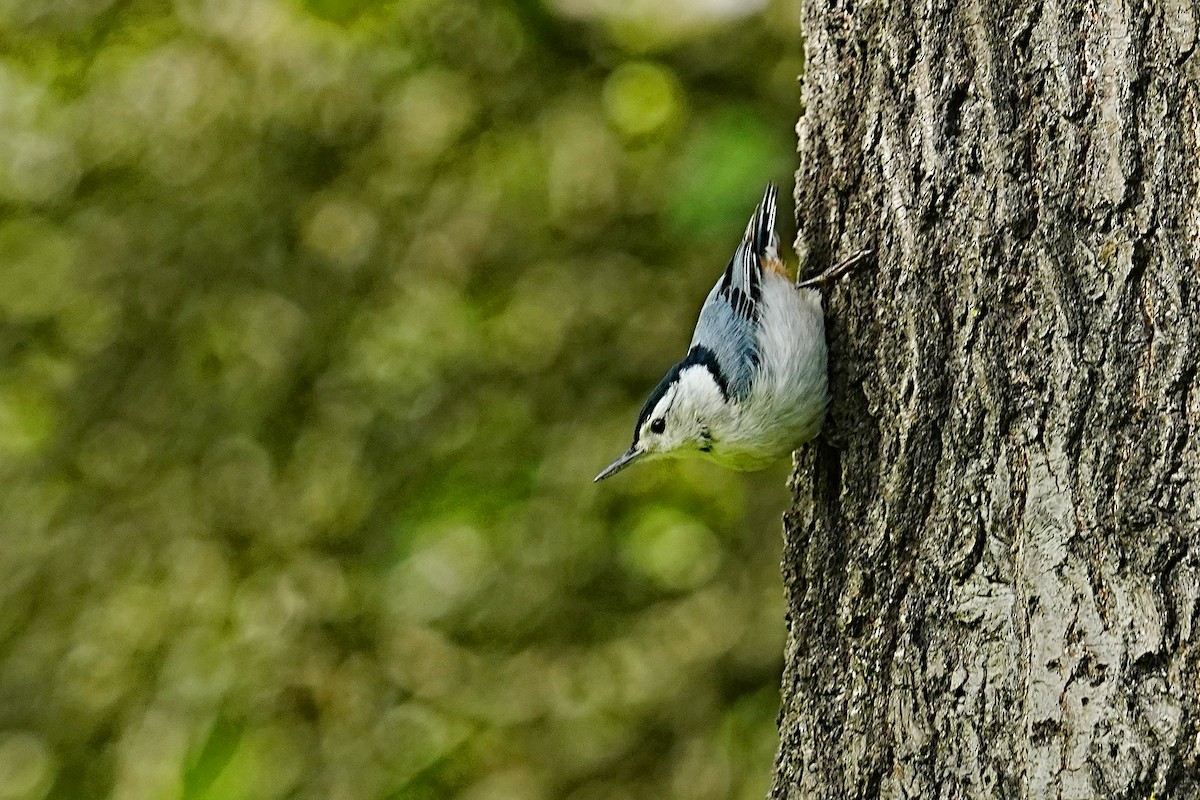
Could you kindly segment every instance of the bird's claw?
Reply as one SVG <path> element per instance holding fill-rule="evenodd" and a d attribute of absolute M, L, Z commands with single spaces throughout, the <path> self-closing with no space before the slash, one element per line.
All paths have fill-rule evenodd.
<path fill-rule="evenodd" d="M 838 264 L 828 269 L 824 272 L 812 278 L 803 281 L 797 284 L 797 288 L 819 287 L 832 282 L 846 274 L 873 252 L 870 248 L 860 250 L 844 259 Z"/>

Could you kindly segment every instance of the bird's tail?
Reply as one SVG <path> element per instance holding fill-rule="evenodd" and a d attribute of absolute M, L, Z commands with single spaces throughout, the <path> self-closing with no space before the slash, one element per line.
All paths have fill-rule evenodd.
<path fill-rule="evenodd" d="M 757 256 L 763 268 L 787 275 L 778 253 L 779 240 L 775 230 L 777 207 L 777 189 L 774 183 L 768 183 L 762 199 L 750 220 L 744 235 L 744 244 L 748 245 L 751 252 Z"/>

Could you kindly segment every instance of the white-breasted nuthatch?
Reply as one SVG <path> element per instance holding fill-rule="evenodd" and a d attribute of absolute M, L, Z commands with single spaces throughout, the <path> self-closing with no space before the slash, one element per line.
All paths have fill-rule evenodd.
<path fill-rule="evenodd" d="M 817 278 L 794 285 L 778 254 L 778 238 L 774 230 L 777 193 L 774 185 L 768 185 L 729 264 L 703 304 L 687 355 L 668 371 L 648 397 L 637 420 L 631 447 L 596 477 L 596 482 L 611 476 L 635 461 L 667 456 L 699 455 L 739 470 L 759 469 L 817 436 L 824 419 L 827 402 L 827 359 L 821 293 L 809 288 L 843 273 L 863 252 Z"/>

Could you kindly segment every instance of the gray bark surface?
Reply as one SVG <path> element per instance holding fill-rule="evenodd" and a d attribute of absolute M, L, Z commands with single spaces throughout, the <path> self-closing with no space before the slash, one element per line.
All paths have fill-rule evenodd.
<path fill-rule="evenodd" d="M 1045 2 L 805 3 L 806 67 L 799 146 L 797 250 L 808 274 L 862 247 L 874 247 L 876 260 L 827 293 L 832 399 L 828 441 L 802 451 L 785 526 L 784 576 L 790 611 L 774 798 L 1200 798 L 1200 408 L 1196 269 L 1200 236 L 1200 97 L 1196 53 L 1200 8 L 1196 3 Z"/>

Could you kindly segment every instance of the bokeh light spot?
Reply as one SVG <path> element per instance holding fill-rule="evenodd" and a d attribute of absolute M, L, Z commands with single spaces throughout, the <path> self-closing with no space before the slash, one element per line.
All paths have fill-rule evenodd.
<path fill-rule="evenodd" d="M 48 792 L 53 782 L 55 770 L 51 754 L 43 740 L 27 732 L 5 732 L 0 735 L 0 800 L 41 800 Z"/>
<path fill-rule="evenodd" d="M 65 139 L 28 132 L 10 136 L 0 143 L 0 194 L 13 201 L 32 203 L 48 203 L 58 200 L 73 190 L 80 177 L 81 167 L 73 147 Z"/>
<path fill-rule="evenodd" d="M 401 617 L 420 622 L 434 619 L 450 612 L 466 599 L 481 583 L 481 579 L 489 568 L 488 545 L 472 526 L 454 525 L 449 527 L 434 528 L 418 534 L 417 539 L 424 542 L 395 570 L 393 577 L 393 606 Z"/>
<path fill-rule="evenodd" d="M 720 546 L 712 532 L 697 520 L 672 509 L 660 508 L 646 514 L 638 523 L 624 545 L 625 563 L 666 590 L 683 590 L 696 587 L 711 577 L 719 566 L 721 558 Z"/>
<path fill-rule="evenodd" d="M 347 271 L 359 266 L 370 255 L 378 237 L 379 222 L 369 208 L 344 198 L 326 197 L 317 203 L 303 224 L 303 240 L 309 248 L 335 265 Z"/>
<path fill-rule="evenodd" d="M 604 86 L 603 98 L 606 115 L 611 123 L 624 135 L 630 137 L 642 137 L 658 132 L 676 121 L 682 114 L 682 89 L 670 70 L 662 66 L 646 62 L 635 62 L 622 65 L 610 75 Z"/>
<path fill-rule="evenodd" d="M 417 74 L 409 80 L 394 100 L 389 113 L 389 141 L 396 151 L 421 160 L 432 160 L 440 156 L 468 127 L 476 117 L 478 109 L 475 93 L 467 77 L 458 72 L 441 69 L 428 69 Z"/>

